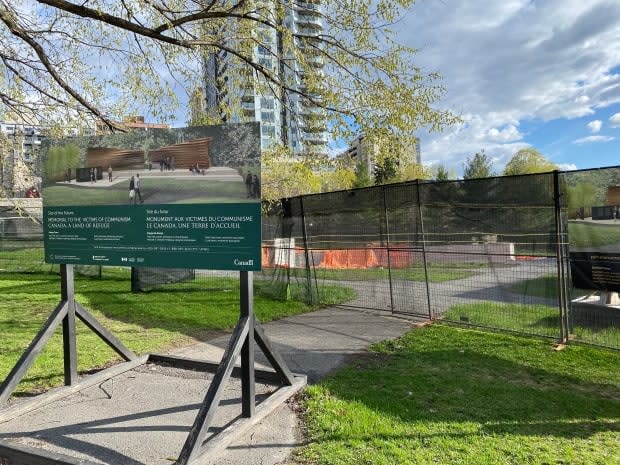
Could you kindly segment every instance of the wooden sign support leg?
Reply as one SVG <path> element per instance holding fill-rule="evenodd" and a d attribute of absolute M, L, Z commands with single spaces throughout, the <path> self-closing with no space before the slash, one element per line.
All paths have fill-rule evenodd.
<path fill-rule="evenodd" d="M 61 322 L 63 330 L 64 374 L 65 385 L 70 386 L 74 385 L 78 382 L 77 363 L 76 324 L 76 316 L 82 320 L 86 325 L 98 335 L 111 347 L 126 360 L 134 360 L 138 357 L 97 322 L 94 317 L 75 301 L 74 280 L 74 269 L 72 264 L 61 264 L 60 268 L 61 278 L 61 300 L 9 374 L 0 386 L 0 406 L 5 404 L 33 362 L 52 336 Z"/>
<path fill-rule="evenodd" d="M 47 320 L 39 332 L 25 351 L 0 387 L 0 405 L 3 405 L 9 398 L 25 374 L 32 363 L 44 347 L 53 334 L 55 330 L 64 318 L 67 313 L 68 304 L 64 301 L 59 303 Z"/>
<path fill-rule="evenodd" d="M 68 265 L 64 264 L 60 265 L 61 275 L 61 301 L 66 302 L 67 312 L 63 319 L 63 341 L 64 363 L 64 381 L 67 386 L 75 384 L 78 380 L 77 365 L 76 330 L 76 308 L 74 288 L 74 272 L 73 265 Z"/>
<path fill-rule="evenodd" d="M 223 386 L 231 376 L 237 358 L 241 356 L 241 396 L 242 408 L 241 417 L 250 418 L 254 416 L 256 407 L 255 390 L 255 347 L 259 346 L 275 370 L 284 385 L 290 386 L 295 382 L 294 377 L 281 357 L 270 343 L 254 314 L 253 303 L 253 273 L 242 271 L 240 275 L 240 318 L 234 331 L 192 427 L 175 465 L 186 465 L 198 458 L 204 453 L 203 445 L 223 392 Z"/>
<path fill-rule="evenodd" d="M 224 385 L 229 379 L 237 359 L 248 335 L 248 318 L 241 318 L 232 334 L 231 339 L 220 364 L 216 372 L 189 433 L 185 443 L 177 460 L 176 465 L 186 465 L 194 459 L 199 456 L 209 428 L 213 419 L 223 392 Z"/>
<path fill-rule="evenodd" d="M 255 410 L 255 358 L 254 329 L 253 292 L 253 272 L 242 271 L 240 274 L 240 301 L 241 309 L 240 314 L 241 318 L 247 318 L 248 330 L 248 335 L 243 345 L 241 353 L 241 378 L 242 400 L 242 416 L 248 418 L 253 417 Z"/>

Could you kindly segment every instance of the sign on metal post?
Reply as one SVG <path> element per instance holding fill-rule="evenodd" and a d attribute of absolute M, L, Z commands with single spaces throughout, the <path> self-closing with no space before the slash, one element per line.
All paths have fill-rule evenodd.
<path fill-rule="evenodd" d="M 110 265 L 142 267 L 195 268 L 226 270 L 253 271 L 261 269 L 260 173 L 260 137 L 258 123 L 174 129 L 155 129 L 130 133 L 52 141 L 43 149 L 44 183 L 43 187 L 45 259 L 47 263 Z"/>
<path fill-rule="evenodd" d="M 256 123 L 165 130 L 161 129 L 46 142 L 42 151 L 44 164 L 43 207 L 45 258 L 47 262 L 61 264 L 61 300 L 0 388 L 0 406 L 7 401 L 36 357 L 62 322 L 66 389 L 53 391 L 46 399 L 19 403 L 16 409 L 0 411 L 6 416 L 15 416 L 104 380 L 148 362 L 215 372 L 213 378 L 176 462 L 183 465 L 222 449 L 232 440 L 231 427 L 242 431 L 251 424 L 251 417 L 263 418 L 280 403 L 305 385 L 306 377 L 292 374 L 266 336 L 253 312 L 252 271 L 261 269 L 260 126 Z M 107 330 L 74 298 L 73 269 L 74 264 L 115 265 L 134 267 L 195 268 L 218 270 L 238 270 L 240 277 L 240 317 L 219 365 L 203 361 L 151 354 L 139 358 Z M 80 380 L 77 373 L 76 317 L 127 361 L 121 369 L 114 367 L 104 370 L 93 378 Z M 241 417 L 223 432 L 220 442 L 205 441 L 226 384 L 235 371 L 235 363 L 241 357 Z M 256 406 L 254 382 L 266 376 L 280 384 L 282 388 Z M 39 450 L 17 451 L 0 444 L 0 456 L 25 458 L 28 463 L 52 463 Z M 254 370 L 255 343 L 263 352 L 275 371 Z M 60 458 L 53 463 L 73 463 Z"/>

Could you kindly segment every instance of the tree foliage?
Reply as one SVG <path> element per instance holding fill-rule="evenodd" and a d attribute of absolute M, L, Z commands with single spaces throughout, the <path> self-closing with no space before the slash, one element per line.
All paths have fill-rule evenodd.
<path fill-rule="evenodd" d="M 399 160 L 395 157 L 385 157 L 381 160 L 377 161 L 374 168 L 374 183 L 377 185 L 385 184 L 387 183 L 396 181 L 399 171 Z"/>
<path fill-rule="evenodd" d="M 434 179 L 437 181 L 444 182 L 442 181 L 447 181 L 451 178 L 456 178 L 455 174 L 450 172 L 446 166 L 442 164 L 441 164 L 433 168 L 434 174 Z"/>
<path fill-rule="evenodd" d="M 371 186 L 374 183 L 369 173 L 369 168 L 367 163 L 363 161 L 358 161 L 355 166 L 354 171 L 355 178 L 351 187 L 356 188 L 362 188 Z"/>
<path fill-rule="evenodd" d="M 10 140 L 4 132 L 0 132 L 0 197 L 8 197 L 11 193 L 7 191 L 12 189 L 12 172 L 9 158 L 13 156 L 13 148 Z"/>
<path fill-rule="evenodd" d="M 296 99 L 318 105 L 324 111 L 317 116 L 337 137 L 348 138 L 363 130 L 371 139 L 375 133 L 386 130 L 405 136 L 422 127 L 437 131 L 458 119 L 449 112 L 436 109 L 436 103 L 444 91 L 438 74 L 425 72 L 414 64 L 415 49 L 397 44 L 391 28 L 413 4 L 415 0 L 353 0 L 345 2 L 322 2 L 319 10 L 314 3 L 247 0 L 90 0 L 86 1 L 54 0 L 0 0 L 0 101 L 4 109 L 18 114 L 33 113 L 42 121 L 54 121 L 61 125 L 91 124 L 94 118 L 113 128 L 123 115 L 148 112 L 157 119 L 172 120 L 180 100 L 185 100 L 203 84 L 203 60 L 215 53 L 226 54 L 242 79 L 253 78 L 294 112 Z M 318 35 L 301 28 L 295 31 L 286 27 L 286 10 L 291 6 L 306 9 L 324 23 L 324 31 Z M 265 55 L 283 65 L 281 69 L 259 60 L 254 52 L 260 45 Z"/>
<path fill-rule="evenodd" d="M 435 175 L 435 179 L 438 181 L 447 181 L 449 178 L 449 174 L 447 169 L 444 165 L 440 165 L 436 168 Z"/>
<path fill-rule="evenodd" d="M 74 143 L 68 143 L 63 145 L 55 146 L 49 148 L 43 161 L 43 173 L 46 181 L 50 182 L 63 180 L 68 169 L 74 170 L 75 168 L 80 166 L 80 147 Z"/>
<path fill-rule="evenodd" d="M 537 150 L 533 148 L 525 148 L 517 151 L 512 157 L 506 166 L 503 172 L 504 175 L 510 175 L 531 174 L 548 172 L 559 169 L 557 166 L 548 160 Z"/>
<path fill-rule="evenodd" d="M 613 168 L 568 172 L 563 173 L 561 177 L 566 193 L 566 200 L 569 211 L 572 214 L 576 208 L 608 205 L 608 200 L 607 196 L 609 187 L 620 185 L 620 168 L 613 167 Z"/>
<path fill-rule="evenodd" d="M 354 188 L 356 177 L 354 168 L 347 166 L 339 160 L 326 157 L 309 156 L 294 157 L 286 147 L 277 146 L 263 152 L 261 169 L 262 175 L 261 191 L 263 199 L 268 201 L 308 194 Z"/>
<path fill-rule="evenodd" d="M 493 167 L 493 162 L 491 158 L 487 156 L 484 150 L 479 151 L 471 158 L 468 157 L 464 166 L 463 178 L 467 179 L 484 178 L 494 176 Z"/>
<path fill-rule="evenodd" d="M 601 203 L 599 191 L 595 185 L 586 182 L 582 182 L 572 186 L 566 186 L 567 204 L 570 212 L 573 212 L 576 208 L 596 206 Z"/>
<path fill-rule="evenodd" d="M 319 174 L 322 179 L 321 191 L 325 192 L 349 189 L 354 187 L 357 180 L 356 172 L 354 168 L 347 166 L 339 160 L 334 160 L 327 158 L 323 158 L 324 162 L 324 172 Z"/>
<path fill-rule="evenodd" d="M 411 162 L 409 163 L 401 163 L 398 176 L 398 181 L 425 180 L 431 179 L 432 175 L 431 170 L 427 168 L 423 165 L 415 162 Z"/>

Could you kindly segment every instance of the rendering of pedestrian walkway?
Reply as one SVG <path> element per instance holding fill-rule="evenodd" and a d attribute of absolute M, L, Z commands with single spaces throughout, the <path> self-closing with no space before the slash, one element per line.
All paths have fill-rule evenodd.
<path fill-rule="evenodd" d="M 188 170 L 174 170 L 161 171 L 158 169 L 146 170 L 125 170 L 113 171 L 111 181 L 108 180 L 108 174 L 104 173 L 103 179 L 99 179 L 95 182 L 78 182 L 74 179 L 60 183 L 60 184 L 92 188 L 107 188 L 122 183 L 127 183 L 131 177 L 139 174 L 142 179 L 156 178 L 189 179 L 202 179 L 212 181 L 214 180 L 223 181 L 244 182 L 236 169 L 225 167 L 211 167 L 204 170 L 204 174 L 195 173 Z"/>

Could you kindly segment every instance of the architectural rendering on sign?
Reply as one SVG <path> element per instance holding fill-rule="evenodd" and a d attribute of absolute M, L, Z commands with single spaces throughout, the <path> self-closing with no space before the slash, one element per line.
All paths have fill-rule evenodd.
<path fill-rule="evenodd" d="M 260 269 L 260 166 L 259 125 L 255 123 L 197 127 L 180 129 L 153 129 L 144 131 L 65 140 L 46 141 L 42 151 L 43 163 L 44 232 L 47 262 L 56 263 L 97 264 L 244 270 Z"/>

